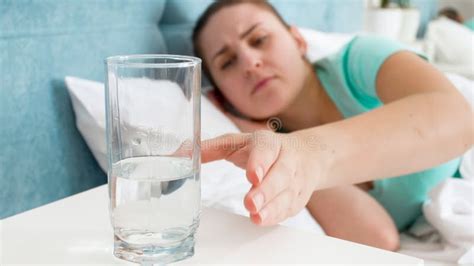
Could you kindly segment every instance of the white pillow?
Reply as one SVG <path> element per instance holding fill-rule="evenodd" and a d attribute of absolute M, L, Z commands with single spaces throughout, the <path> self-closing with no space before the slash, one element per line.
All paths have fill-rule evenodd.
<path fill-rule="evenodd" d="M 105 106 L 104 87 L 102 83 L 73 77 L 66 77 L 65 79 L 72 102 L 76 118 L 76 125 L 102 169 L 107 172 L 107 155 L 105 133 Z M 221 160 L 214 162 L 203 164 L 201 170 L 202 205 L 232 212 L 240 215 L 249 216 L 243 204 L 244 197 L 251 187 L 245 176 L 245 171 L 226 161 Z M 227 133 L 239 133 L 239 129 L 206 98 L 201 96 L 201 134 L 203 140 L 218 136 Z M 163 116 L 141 117 L 137 123 L 147 126 L 152 126 L 154 122 L 146 120 L 163 119 L 173 119 L 180 113 L 176 110 L 172 111 L 176 104 L 170 104 L 180 101 L 180 94 L 168 94 L 164 98 L 161 94 L 155 96 L 155 100 L 159 101 Z M 296 216 L 288 219 L 281 224 L 319 232 L 323 232 L 305 208 Z M 168 90 L 159 90 L 163 92 Z M 165 98 L 167 103 L 163 102 Z"/>
<path fill-rule="evenodd" d="M 426 35 L 426 40 L 429 44 L 434 46 L 435 62 L 445 64 L 463 65 L 470 68 L 472 72 L 474 64 L 473 62 L 474 58 L 474 33 L 468 28 L 462 25 L 444 17 L 441 17 L 429 23 Z"/>
<path fill-rule="evenodd" d="M 357 34 L 332 33 L 317 31 L 312 29 L 304 28 L 298 28 L 301 34 L 306 41 L 308 46 L 306 56 L 310 62 L 314 62 L 320 59 L 328 56 L 339 51 L 342 47 L 353 39 Z"/>
<path fill-rule="evenodd" d="M 72 77 L 66 77 L 65 80 L 72 102 L 74 111 L 76 115 L 76 124 L 80 132 L 103 170 L 107 172 L 107 165 L 105 135 L 105 106 L 104 85 L 98 82 Z M 201 96 L 202 139 L 208 139 L 226 133 L 236 133 L 241 131 L 224 115 L 212 105 L 207 98 Z M 154 95 L 154 100 L 160 108 L 165 115 L 161 116 L 153 114 L 153 116 L 135 116 L 134 125 L 147 126 L 153 126 L 153 119 L 174 121 L 179 114 L 179 110 L 173 110 L 178 104 L 172 104 L 182 100 L 179 94 L 169 93 L 168 92 L 177 90 L 161 90 L 160 94 Z M 148 92 L 144 97 L 150 97 Z M 139 96 L 137 102 L 142 102 Z M 167 97 L 161 97 L 164 93 Z M 173 84 L 163 84 L 169 86 Z"/>

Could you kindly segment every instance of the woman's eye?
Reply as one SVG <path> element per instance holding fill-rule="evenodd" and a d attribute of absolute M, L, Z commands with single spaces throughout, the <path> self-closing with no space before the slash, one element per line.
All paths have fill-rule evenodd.
<path fill-rule="evenodd" d="M 232 65 L 235 61 L 235 57 L 231 57 L 231 58 L 225 61 L 221 67 L 222 70 L 226 69 Z"/>
<path fill-rule="evenodd" d="M 261 45 L 266 41 L 267 37 L 266 35 L 264 36 L 262 36 L 257 38 L 253 41 L 253 45 L 255 46 L 259 46 Z"/>

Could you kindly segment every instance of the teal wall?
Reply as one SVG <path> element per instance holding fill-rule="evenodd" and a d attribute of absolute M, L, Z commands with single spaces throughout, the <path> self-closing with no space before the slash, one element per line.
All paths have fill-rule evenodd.
<path fill-rule="evenodd" d="M 106 175 L 101 171 L 75 126 L 74 116 L 69 98 L 64 82 L 64 76 L 69 75 L 102 81 L 104 77 L 103 59 L 109 55 L 136 53 L 155 53 L 166 52 L 165 44 L 156 25 L 160 18 L 164 7 L 165 1 L 107 0 L 82 1 L 64 0 L 21 0 L 9 1 L 1 0 L 0 6 L 0 218 L 12 215 L 105 183 Z"/>

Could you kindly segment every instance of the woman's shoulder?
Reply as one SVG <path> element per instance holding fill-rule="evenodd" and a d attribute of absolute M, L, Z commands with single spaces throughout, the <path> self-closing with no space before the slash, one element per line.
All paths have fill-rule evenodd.
<path fill-rule="evenodd" d="M 407 51 L 416 54 L 427 61 L 427 57 L 422 53 L 409 46 L 398 41 L 381 36 L 371 35 L 361 35 L 354 38 L 340 53 L 340 59 L 344 69 L 350 72 L 362 72 L 372 76 L 376 74 L 382 65 L 389 57 L 398 52 L 403 51 Z"/>
<path fill-rule="evenodd" d="M 352 54 L 357 55 L 361 54 L 366 55 L 373 55 L 390 53 L 397 50 L 409 49 L 407 46 L 398 41 L 394 40 L 381 36 L 366 34 L 362 34 L 355 37 L 344 47 L 342 53 L 346 54 Z"/>
<path fill-rule="evenodd" d="M 365 34 L 360 34 L 355 36 L 343 46 L 335 53 L 319 60 L 314 63 L 315 65 L 340 64 L 347 64 L 352 62 L 357 63 L 361 60 L 367 61 L 376 58 L 385 56 L 399 50 L 409 49 L 400 42 L 380 36 Z"/>
<path fill-rule="evenodd" d="M 321 59 L 315 62 L 313 66 L 324 70 L 337 69 L 346 73 L 351 72 L 356 68 L 357 71 L 368 70 L 367 66 L 374 66 L 369 68 L 376 71 L 381 63 L 389 56 L 394 53 L 401 50 L 410 50 L 406 46 L 394 40 L 379 36 L 366 34 L 361 34 L 355 36 L 337 52 L 327 57 Z"/>
<path fill-rule="evenodd" d="M 367 79 L 371 84 L 384 61 L 393 54 L 402 51 L 411 51 L 426 59 L 424 55 L 397 41 L 381 36 L 366 34 L 360 34 L 355 36 L 337 52 L 314 63 L 314 67 L 319 73 L 327 72 L 328 76 L 336 74 L 354 82 L 361 79 Z"/>

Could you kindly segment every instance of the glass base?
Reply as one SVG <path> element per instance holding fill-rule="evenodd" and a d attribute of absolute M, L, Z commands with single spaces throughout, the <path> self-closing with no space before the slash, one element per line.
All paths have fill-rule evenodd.
<path fill-rule="evenodd" d="M 114 238 L 114 255 L 119 258 L 125 260 L 138 263 L 146 263 L 167 264 L 186 259 L 194 255 L 194 243 L 195 245 L 194 235 L 191 235 L 177 244 L 172 246 L 168 246 L 140 245 L 130 244 L 125 242 L 116 236 Z"/>

